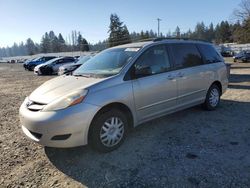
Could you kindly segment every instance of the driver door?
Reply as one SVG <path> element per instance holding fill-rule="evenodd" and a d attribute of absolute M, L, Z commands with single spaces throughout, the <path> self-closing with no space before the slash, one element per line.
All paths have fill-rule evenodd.
<path fill-rule="evenodd" d="M 134 70 L 135 78 L 132 82 L 134 96 L 134 100 L 138 118 L 138 122 L 142 122 L 163 114 L 175 108 L 177 104 L 177 85 L 174 72 L 171 72 L 171 66 L 166 46 L 164 45 L 159 45 L 150 48 L 143 53 L 134 64 Z"/>

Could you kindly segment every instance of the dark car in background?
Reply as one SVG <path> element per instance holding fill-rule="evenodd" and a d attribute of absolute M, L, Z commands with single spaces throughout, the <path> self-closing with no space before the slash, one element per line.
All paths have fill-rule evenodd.
<path fill-rule="evenodd" d="M 74 63 L 76 61 L 74 57 L 59 57 L 50 60 L 45 63 L 39 65 L 34 68 L 34 73 L 38 75 L 48 75 L 57 74 L 60 66 L 67 64 Z"/>
<path fill-rule="evenodd" d="M 94 55 L 89 55 L 80 57 L 79 60 L 73 63 L 65 65 L 59 67 L 58 74 L 58 75 L 69 74 L 70 74 L 79 67 L 95 55 L 93 54 Z"/>
<path fill-rule="evenodd" d="M 26 70 L 33 71 L 36 66 L 44 63 L 52 59 L 56 58 L 56 56 L 42 56 L 44 57 L 39 57 L 32 60 L 24 63 L 23 65 L 25 69 Z"/>
<path fill-rule="evenodd" d="M 233 57 L 234 61 L 235 62 L 239 61 L 246 62 L 250 61 L 250 51 L 243 51 L 237 54 Z"/>
<path fill-rule="evenodd" d="M 27 68 L 26 68 L 28 63 L 36 59 L 37 58 L 30 58 L 32 59 L 27 59 L 23 64 L 24 69 L 27 70 Z"/>
<path fill-rule="evenodd" d="M 250 62 L 250 52 L 245 54 L 244 54 L 242 58 L 241 57 L 242 62 Z"/>

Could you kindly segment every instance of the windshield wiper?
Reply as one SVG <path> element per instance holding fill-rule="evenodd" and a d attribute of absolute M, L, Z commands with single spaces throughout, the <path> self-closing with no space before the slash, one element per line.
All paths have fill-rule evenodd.
<path fill-rule="evenodd" d="M 73 74 L 73 76 L 80 77 L 84 77 L 88 78 L 92 76 L 91 75 L 81 74 Z"/>

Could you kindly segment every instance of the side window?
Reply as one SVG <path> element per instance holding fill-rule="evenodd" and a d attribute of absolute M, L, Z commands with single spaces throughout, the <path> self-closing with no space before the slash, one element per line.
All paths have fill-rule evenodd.
<path fill-rule="evenodd" d="M 70 61 L 70 59 L 66 58 L 62 60 L 64 61 L 61 63 L 66 63 Z"/>
<path fill-rule="evenodd" d="M 64 63 L 71 62 L 75 61 L 75 59 L 73 58 L 65 58 L 64 61 Z"/>
<path fill-rule="evenodd" d="M 197 48 L 194 44 L 172 44 L 170 46 L 173 56 L 173 58 L 175 63 L 175 67 L 178 68 L 187 67 L 191 67 L 201 65 L 203 64 L 202 58 Z"/>
<path fill-rule="evenodd" d="M 138 59 L 134 65 L 136 78 L 137 77 L 141 77 L 148 76 L 164 72 L 170 69 L 171 66 L 169 60 L 168 54 L 164 45 L 158 45 L 160 46 L 156 46 L 152 47 L 144 52 Z"/>
<path fill-rule="evenodd" d="M 44 61 L 46 61 L 51 60 L 47 57 L 44 57 Z"/>
<path fill-rule="evenodd" d="M 60 64 L 64 63 L 64 59 L 61 59 L 57 60 L 56 64 Z"/>
<path fill-rule="evenodd" d="M 222 62 L 223 60 L 218 53 L 211 45 L 203 44 L 199 44 L 198 47 L 199 45 L 199 49 L 200 49 L 202 54 L 203 54 L 205 61 L 205 62 L 209 64 L 210 63 Z"/>

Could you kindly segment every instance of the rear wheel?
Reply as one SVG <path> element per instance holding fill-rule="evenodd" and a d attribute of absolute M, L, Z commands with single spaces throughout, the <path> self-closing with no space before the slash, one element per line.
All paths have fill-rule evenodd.
<path fill-rule="evenodd" d="M 50 67 L 42 67 L 40 68 L 41 74 L 46 75 L 52 75 L 53 73 L 53 69 Z"/>
<path fill-rule="evenodd" d="M 94 120 L 91 126 L 90 131 L 90 142 L 93 147 L 97 150 L 101 152 L 108 152 L 112 151 L 116 149 L 123 143 L 128 131 L 128 124 L 127 119 L 123 112 L 120 112 L 122 111 L 115 109 L 110 110 L 99 115 Z"/>
<path fill-rule="evenodd" d="M 206 96 L 206 101 L 205 99 L 204 105 L 205 109 L 209 110 L 211 110 L 209 111 L 214 110 L 219 106 L 221 93 L 219 87 L 215 84 L 213 84 L 209 89 Z"/>

